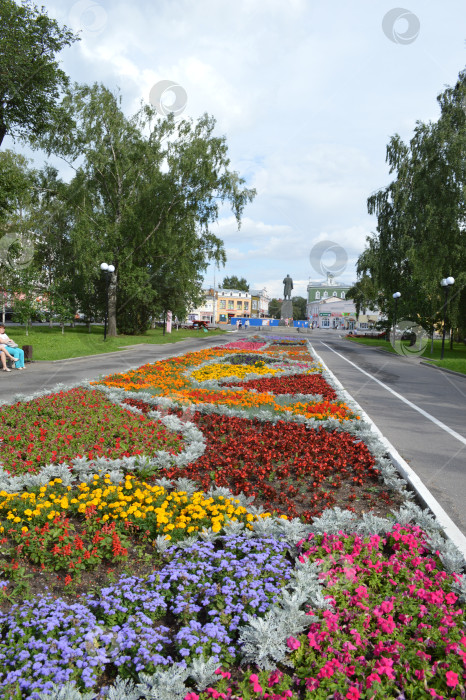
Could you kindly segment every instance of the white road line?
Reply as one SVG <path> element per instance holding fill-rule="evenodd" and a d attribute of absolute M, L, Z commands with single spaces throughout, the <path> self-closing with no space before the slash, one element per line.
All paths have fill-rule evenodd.
<path fill-rule="evenodd" d="M 320 341 L 323 345 L 354 367 L 359 371 L 377 383 L 410 407 L 418 412 L 453 437 L 465 445 L 466 445 L 466 439 L 461 435 L 442 422 L 413 403 L 372 375 L 361 368 L 325 343 Z"/>

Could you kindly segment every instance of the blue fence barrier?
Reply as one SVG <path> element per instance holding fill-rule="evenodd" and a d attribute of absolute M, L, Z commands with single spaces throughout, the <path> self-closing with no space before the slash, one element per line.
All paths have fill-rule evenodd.
<path fill-rule="evenodd" d="M 236 326 L 237 322 L 241 321 L 243 328 L 247 320 L 250 327 L 267 326 L 279 326 L 279 319 L 265 319 L 251 318 L 235 317 L 230 319 L 231 325 Z M 309 328 L 309 321 L 300 320 L 298 321 L 293 321 L 291 325 L 295 327 Z"/>

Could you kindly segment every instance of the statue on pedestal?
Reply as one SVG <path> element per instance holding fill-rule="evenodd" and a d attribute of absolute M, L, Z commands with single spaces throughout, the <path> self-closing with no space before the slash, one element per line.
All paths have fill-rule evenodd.
<path fill-rule="evenodd" d="M 293 288 L 293 281 L 291 277 L 287 274 L 283 281 L 284 287 L 284 299 L 291 299 L 291 292 Z"/>

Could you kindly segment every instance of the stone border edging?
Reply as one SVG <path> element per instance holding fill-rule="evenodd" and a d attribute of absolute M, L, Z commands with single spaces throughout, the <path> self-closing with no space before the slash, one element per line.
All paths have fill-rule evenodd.
<path fill-rule="evenodd" d="M 466 537 L 448 515 L 442 507 L 424 484 L 420 478 L 402 457 L 391 443 L 382 433 L 378 427 L 370 417 L 359 405 L 352 396 L 352 399 L 359 408 L 361 416 L 370 425 L 372 430 L 386 447 L 390 458 L 399 471 L 401 476 L 408 482 L 422 503 L 431 511 L 442 528 L 447 538 L 456 546 L 466 560 Z M 318 358 L 323 367 L 330 373 L 335 383 L 344 391 L 346 391 L 341 383 L 318 354 L 313 346 L 314 357 Z"/>
<path fill-rule="evenodd" d="M 421 360 L 420 364 L 425 365 L 423 366 L 428 366 L 437 370 L 451 374 L 461 378 L 466 379 L 466 374 L 464 373 L 459 372 L 446 368 L 437 366 L 432 364 L 428 361 Z"/>

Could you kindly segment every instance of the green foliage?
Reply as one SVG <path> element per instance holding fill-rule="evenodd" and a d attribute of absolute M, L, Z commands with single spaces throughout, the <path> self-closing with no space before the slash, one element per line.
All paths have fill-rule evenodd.
<path fill-rule="evenodd" d="M 248 292 L 249 290 L 249 285 L 247 281 L 244 277 L 239 278 L 235 275 L 231 276 L 227 276 L 225 277 L 221 286 L 225 289 L 231 289 L 243 291 Z"/>
<path fill-rule="evenodd" d="M 392 137 L 387 147 L 387 161 L 395 178 L 388 186 L 372 195 L 368 200 L 368 213 L 377 215 L 377 230 L 367 241 L 367 247 L 358 260 L 358 274 L 370 278 L 372 286 L 379 291 L 378 302 L 379 309 L 388 315 L 389 326 L 393 317 L 393 291 L 400 291 L 399 316 L 418 322 L 431 332 L 442 321 L 444 299 L 440 279 L 452 275 L 455 279 L 447 316 L 447 327 L 458 327 L 463 336 L 466 332 L 465 318 L 461 308 L 462 291 L 466 285 L 466 239 L 464 233 L 466 210 L 464 187 L 466 176 L 466 114 L 464 108 L 466 93 L 466 71 L 462 71 L 454 88 L 448 88 L 438 97 L 441 113 L 437 122 L 426 124 L 418 121 L 410 144 L 403 143 L 398 135 Z M 367 279 L 362 290 L 361 280 L 352 291 L 355 302 L 367 297 Z M 373 289 L 368 298 L 374 298 Z"/>
<path fill-rule="evenodd" d="M 55 57 L 64 47 L 72 44 L 78 38 L 65 27 L 60 27 L 56 21 L 48 17 L 43 8 L 40 10 L 28 0 L 24 0 L 20 5 L 12 0 L 0 0 L 0 13 L 2 25 L 0 36 L 0 53 L 4 69 L 0 73 L 0 146 L 6 134 L 27 138 L 41 135 L 52 128 L 60 114 L 57 104 L 61 89 L 67 84 L 67 78 L 64 72 L 60 69 Z"/>
<path fill-rule="evenodd" d="M 299 296 L 294 296 L 291 298 L 293 307 L 293 320 L 305 320 L 307 317 L 307 302 L 306 298 Z"/>
<path fill-rule="evenodd" d="M 353 299 L 356 309 L 356 313 L 359 314 L 363 308 L 376 308 L 379 302 L 379 296 L 377 288 L 369 275 L 363 274 L 357 282 L 347 291 L 346 296 L 347 299 Z"/>
<path fill-rule="evenodd" d="M 271 317 L 279 318 L 281 313 L 281 302 L 274 298 L 269 302 L 268 313 L 268 315 Z"/>

